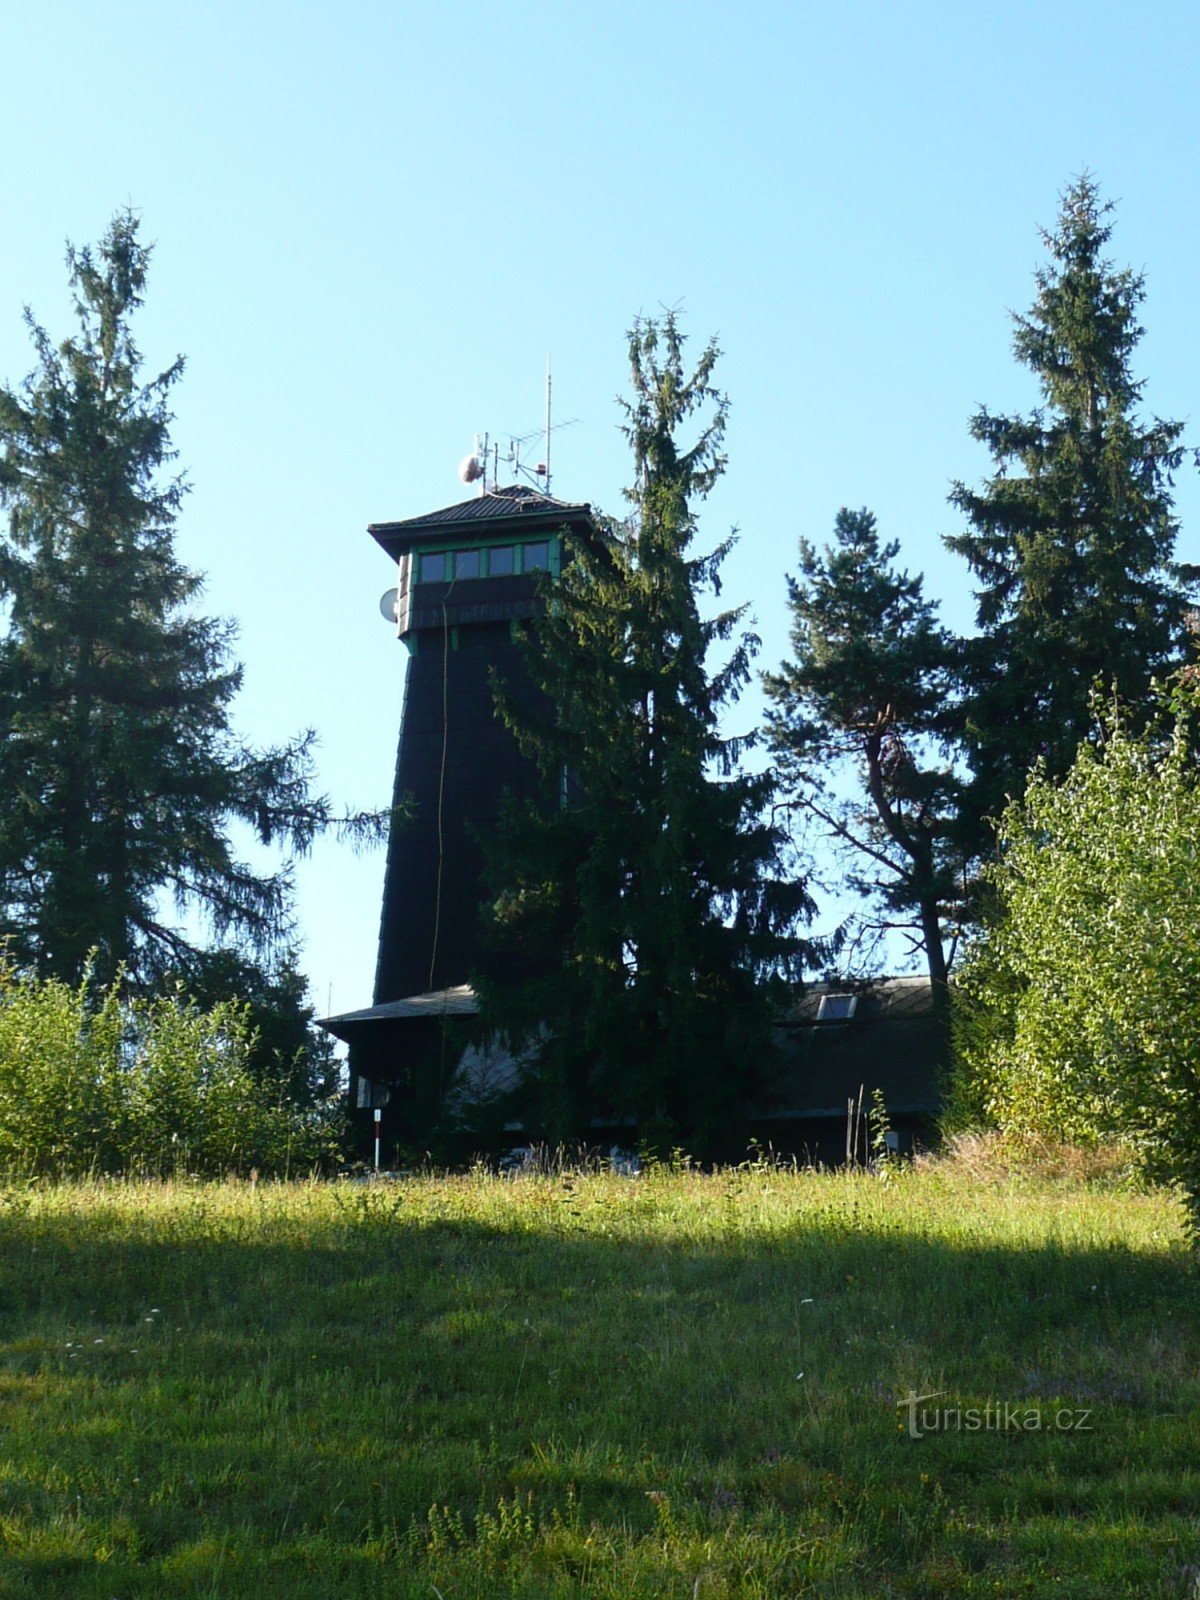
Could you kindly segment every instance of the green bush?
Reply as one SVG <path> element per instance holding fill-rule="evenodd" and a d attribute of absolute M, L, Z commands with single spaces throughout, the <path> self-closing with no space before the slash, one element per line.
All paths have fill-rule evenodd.
<path fill-rule="evenodd" d="M 257 1170 L 263 1175 L 284 1175 L 327 1164 L 335 1156 L 340 1128 L 340 1106 L 332 1102 L 301 1108 L 266 1090 L 248 1067 L 255 1040 L 244 1008 L 228 1001 L 203 1011 L 180 995 L 141 1001 L 122 1000 L 117 983 L 97 993 L 87 981 L 76 988 L 0 963 L 0 1170 L 66 1176 L 96 1173 L 167 1176 L 183 1172 L 213 1176 Z"/>
<path fill-rule="evenodd" d="M 1024 798 L 1004 816 L 998 858 L 990 874 L 995 903 L 984 936 L 971 954 L 957 986 L 955 1079 L 950 1099 L 950 1122 L 988 1124 L 1019 1138 L 1065 1140 L 1089 1145 L 1117 1135 L 1134 1149 L 1147 1176 L 1181 1186 L 1200 1234 L 1200 793 L 1193 755 L 1182 716 L 1173 729 L 1134 736 L 1114 717 L 1096 748 L 1085 748 L 1061 784 L 1035 771 Z"/>

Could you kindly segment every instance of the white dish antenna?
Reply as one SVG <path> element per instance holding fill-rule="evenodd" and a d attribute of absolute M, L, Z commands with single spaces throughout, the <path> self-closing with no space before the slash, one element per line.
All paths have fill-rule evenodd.
<path fill-rule="evenodd" d="M 391 588 L 384 592 L 379 601 L 379 610 L 381 615 L 385 620 L 394 625 L 398 624 L 398 612 L 397 608 L 399 592 L 397 588 Z"/>

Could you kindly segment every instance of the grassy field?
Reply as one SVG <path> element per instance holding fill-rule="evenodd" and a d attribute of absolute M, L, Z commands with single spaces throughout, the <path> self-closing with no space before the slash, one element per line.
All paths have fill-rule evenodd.
<path fill-rule="evenodd" d="M 1189 1596 L 1200 1594 L 1200 1323 L 1180 1212 L 1168 1196 L 942 1165 L 894 1178 L 741 1170 L 727 1174 L 431 1179 L 374 1185 L 15 1187 L 0 1192 L 0 1596 L 102 1600 L 173 1597 L 347 1598 L 638 1597 Z"/>

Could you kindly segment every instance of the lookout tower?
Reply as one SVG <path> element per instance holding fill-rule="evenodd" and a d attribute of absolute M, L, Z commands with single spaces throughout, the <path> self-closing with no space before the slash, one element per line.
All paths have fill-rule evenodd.
<path fill-rule="evenodd" d="M 398 1089 L 439 1018 L 474 1006 L 466 985 L 488 958 L 482 946 L 480 914 L 485 837 L 497 820 L 504 794 L 532 794 L 539 777 L 496 712 L 492 673 L 501 674 L 516 697 L 535 695 L 519 643 L 522 624 L 534 615 L 539 575 L 559 572 L 565 531 L 595 532 L 588 505 L 564 503 L 525 485 L 513 485 L 419 517 L 371 525 L 368 531 L 396 565 L 394 612 L 398 636 L 407 648 L 407 672 L 395 776 L 394 803 L 405 811 L 393 825 L 389 842 L 372 1007 L 329 1019 L 328 1027 L 351 1045 L 352 1103 L 364 1108 L 376 1103 L 382 1086 Z"/>

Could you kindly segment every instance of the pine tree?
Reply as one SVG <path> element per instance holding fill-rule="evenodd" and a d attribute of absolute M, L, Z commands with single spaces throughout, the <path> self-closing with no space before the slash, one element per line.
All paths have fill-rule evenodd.
<path fill-rule="evenodd" d="M 826 827 L 849 860 L 849 884 L 875 904 L 873 931 L 905 928 L 923 952 L 939 1007 L 947 996 L 946 919 L 957 913 L 962 893 L 962 867 L 955 839 L 959 784 L 951 758 L 957 731 L 956 681 L 958 646 L 936 620 L 936 606 L 923 595 L 923 580 L 895 567 L 898 543 L 881 545 L 872 513 L 842 509 L 835 520 L 834 543 L 821 552 L 801 539 L 799 577 L 788 579 L 793 658 L 763 680 L 769 698 L 768 735 L 785 797 Z M 846 795 L 847 768 L 858 792 Z"/>
<path fill-rule="evenodd" d="M 771 791 L 770 778 L 740 772 L 738 741 L 723 737 L 718 719 L 746 683 L 757 639 L 742 630 L 741 608 L 703 618 L 697 597 L 716 582 L 731 540 L 706 557 L 689 554 L 696 530 L 695 507 L 722 472 L 727 402 L 711 382 L 718 349 L 710 342 L 690 376 L 684 369 L 682 332 L 670 314 L 662 322 L 638 321 L 629 337 L 633 395 L 624 405 L 634 468 L 630 518 L 595 541 L 574 541 L 560 580 L 550 588 L 528 652 L 530 667 L 548 709 L 536 722 L 501 698 L 502 710 L 556 799 L 536 813 L 512 812 L 493 865 L 492 929 L 519 975 L 483 986 L 484 1015 L 496 1031 L 531 1054 L 529 1122 L 550 1138 L 586 1137 L 591 1119 L 636 1117 L 641 1139 L 660 1148 L 683 1145 L 699 1156 L 736 1150 L 742 1110 L 770 1056 L 770 1012 L 758 978 L 796 954 L 795 921 L 811 909 L 803 885 L 773 882 L 782 836 L 763 816 Z M 710 645 L 730 644 L 727 662 L 710 676 L 706 665 Z M 699 433 L 689 445 L 679 435 L 695 418 Z"/>
<path fill-rule="evenodd" d="M 1042 234 L 1051 259 L 1036 275 L 1037 295 L 1029 316 L 1015 316 L 1014 354 L 1037 377 L 1044 404 L 1027 417 L 996 416 L 983 409 L 972 419 L 971 434 L 989 449 L 997 469 L 980 491 L 956 484 L 951 499 L 966 515 L 972 529 L 945 541 L 966 559 L 977 581 L 978 640 L 972 650 L 967 726 L 974 776 L 967 812 L 980 845 L 988 834 L 983 819 L 999 817 L 1008 796 L 1019 797 L 1033 763 L 1041 758 L 1051 778 L 1065 774 L 1092 726 L 1091 693 L 1097 682 L 1132 708 L 1147 707 L 1150 681 L 1178 658 L 1191 573 L 1172 564 L 1177 528 L 1171 483 L 1182 458 L 1182 423 L 1139 418 L 1144 383 L 1133 376 L 1132 361 L 1143 330 L 1136 318 L 1145 293 L 1143 275 L 1116 270 L 1103 253 L 1111 235 L 1111 203 L 1102 203 L 1095 181 L 1085 174 L 1066 191 L 1056 229 Z"/>
<path fill-rule="evenodd" d="M 0 643 L 0 793 L 0 931 L 15 954 L 48 973 L 76 982 L 90 959 L 101 983 L 124 967 L 132 982 L 147 985 L 169 970 L 186 973 L 195 951 L 172 912 L 199 911 L 219 938 L 241 940 L 251 953 L 267 951 L 289 933 L 287 870 L 263 876 L 236 858 L 227 829 L 234 818 L 249 824 L 265 842 L 283 838 L 302 848 L 330 819 L 328 804 L 309 795 L 311 734 L 276 748 L 251 750 L 229 728 L 229 707 L 242 679 L 230 656 L 232 625 L 191 613 L 202 582 L 175 558 L 172 531 L 186 485 L 171 473 L 169 394 L 184 370 L 182 358 L 147 380 L 130 325 L 144 295 L 149 254 L 134 214 L 119 213 L 96 249 L 67 249 L 78 329 L 58 347 L 27 310 L 37 367 L 19 388 L 0 387 L 0 498 L 8 511 L 7 537 L 0 539 L 0 591 L 7 625 Z"/>

